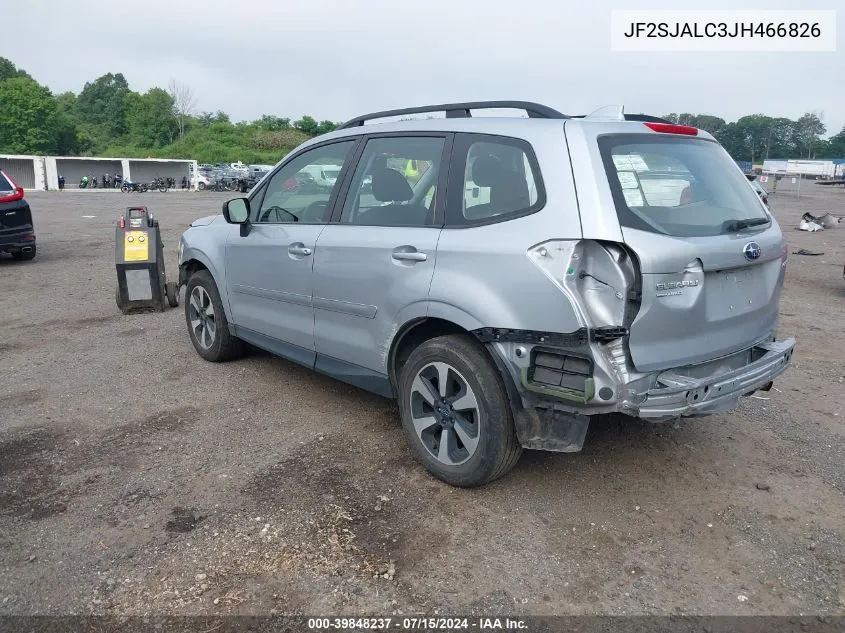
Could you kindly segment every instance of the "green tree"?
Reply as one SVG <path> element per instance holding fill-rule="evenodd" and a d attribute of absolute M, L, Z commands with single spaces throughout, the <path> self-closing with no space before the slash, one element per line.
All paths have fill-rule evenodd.
<path fill-rule="evenodd" d="M 793 142 L 795 122 L 787 118 L 780 117 L 771 119 L 769 125 L 767 136 L 764 156 L 764 160 L 770 158 L 787 158 L 795 154 L 795 150 Z"/>
<path fill-rule="evenodd" d="M 841 131 L 828 139 L 827 146 L 824 153 L 824 158 L 845 158 L 845 127 L 843 127 Z"/>
<path fill-rule="evenodd" d="M 327 120 L 325 120 L 320 122 L 316 129 L 315 135 L 324 134 L 333 131 L 338 128 L 340 124 Z"/>
<path fill-rule="evenodd" d="M 316 135 L 319 127 L 319 125 L 315 119 L 308 115 L 304 115 L 302 118 L 294 122 L 294 127 L 304 133 L 311 135 Z"/>
<path fill-rule="evenodd" d="M 724 127 L 716 138 L 723 146 L 728 153 L 736 160 L 751 160 L 751 154 L 747 147 L 747 141 L 745 131 L 735 122 L 730 122 Z"/>
<path fill-rule="evenodd" d="M 229 115 L 219 110 L 216 113 L 206 112 L 201 113 L 196 119 L 197 123 L 202 127 L 208 127 L 216 123 L 230 123 Z"/>
<path fill-rule="evenodd" d="M 56 151 L 60 124 L 58 108 L 50 91 L 27 76 L 17 76 L 0 81 L 0 152 L 17 154 L 51 153 Z"/>
<path fill-rule="evenodd" d="M 172 142 L 179 130 L 178 120 L 174 116 L 174 99 L 168 92 L 160 88 L 153 88 L 141 96 L 131 91 L 126 98 L 126 121 L 130 140 L 136 145 L 143 148 L 151 148 L 162 147 Z"/>
<path fill-rule="evenodd" d="M 258 127 L 265 131 L 273 132 L 292 128 L 290 118 L 283 118 L 271 115 L 264 114 L 255 122 Z"/>
<path fill-rule="evenodd" d="M 755 114 L 742 117 L 736 121 L 737 127 L 744 139 L 744 157 L 739 160 L 749 160 L 753 163 L 759 162 L 764 155 L 772 119 L 770 117 L 760 114 Z"/>
<path fill-rule="evenodd" d="M 697 115 L 695 126 L 706 131 L 718 139 L 724 130 L 726 124 L 725 120 L 719 117 L 708 115 Z"/>
<path fill-rule="evenodd" d="M 130 91 L 125 77 L 120 73 L 108 73 L 85 85 L 78 97 L 77 104 L 80 120 L 98 129 L 99 133 L 105 135 L 104 141 L 119 137 L 126 133 L 127 129 L 126 118 L 126 98 Z"/>
<path fill-rule="evenodd" d="M 677 118 L 674 122 L 680 125 L 696 126 L 697 122 L 697 118 L 695 115 L 688 113 L 682 113 L 678 115 L 677 114 Z"/>
<path fill-rule="evenodd" d="M 795 122 L 794 129 L 794 137 L 802 158 L 805 150 L 807 159 L 812 158 L 814 147 L 818 145 L 820 136 L 825 133 L 826 127 L 817 113 L 806 113 Z"/>
<path fill-rule="evenodd" d="M 16 66 L 8 59 L 0 57 L 0 81 L 10 78 L 19 77 L 32 78 L 24 71 L 16 68 Z"/>

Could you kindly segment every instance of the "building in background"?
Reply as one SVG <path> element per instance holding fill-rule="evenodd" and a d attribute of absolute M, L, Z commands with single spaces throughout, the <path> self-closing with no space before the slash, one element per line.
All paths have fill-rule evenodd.
<path fill-rule="evenodd" d="M 190 189 L 197 189 L 197 161 L 182 159 L 152 159 L 80 157 L 0 155 L 0 168 L 8 174 L 15 183 L 27 190 L 59 190 L 58 180 L 60 175 L 64 177 L 66 190 L 76 189 L 83 176 L 100 180 L 106 173 L 112 178 L 119 174 L 125 179 L 140 182 L 148 182 L 157 177 L 172 178 L 178 183 L 186 176 L 191 185 Z"/>
<path fill-rule="evenodd" d="M 781 175 L 791 175 L 827 179 L 840 178 L 845 175 L 845 159 L 829 159 L 819 160 L 797 159 L 764 160 L 762 171 L 766 174 Z"/>

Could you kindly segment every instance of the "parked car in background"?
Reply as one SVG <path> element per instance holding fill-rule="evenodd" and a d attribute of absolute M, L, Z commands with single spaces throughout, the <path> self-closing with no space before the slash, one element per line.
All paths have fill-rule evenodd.
<path fill-rule="evenodd" d="M 755 191 L 767 207 L 769 206 L 768 199 L 768 193 L 764 187 L 759 182 L 757 174 L 746 174 L 746 178 L 748 179 L 752 186 Z"/>
<path fill-rule="evenodd" d="M 571 118 L 543 105 L 523 102 L 487 102 L 431 106 L 364 115 L 301 145 L 247 196 L 230 200 L 219 215 L 198 219 L 181 235 L 179 285 L 186 285 L 185 316 L 189 339 L 200 357 L 215 362 L 236 357 L 247 343 L 396 401 L 413 454 L 438 478 L 457 486 L 476 486 L 500 477 L 515 465 L 523 448 L 570 452 L 581 450 L 591 418 L 615 412 L 657 423 L 733 410 L 743 397 L 769 388 L 791 362 L 795 339 L 778 339 L 778 317 L 788 252 L 784 234 L 722 146 L 707 131 L 617 109 Z M 521 108 L 529 117 L 470 117 L 471 109 Z M 369 120 L 444 111 L 447 118 L 368 124 Z M 306 191 L 306 173 L 318 187 Z M 337 165 L 329 188 L 328 165 Z M 371 190 L 362 186 L 369 173 Z"/>
<path fill-rule="evenodd" d="M 327 164 L 325 165 L 308 165 L 303 168 L 303 171 L 311 175 L 316 183 L 321 187 L 329 189 L 333 188 L 336 182 L 340 172 L 340 167 L 335 165 Z"/>
<path fill-rule="evenodd" d="M 10 253 L 13 258 L 20 260 L 32 260 L 36 255 L 36 238 L 31 210 L 28 203 L 25 199 L 23 188 L 15 184 L 12 180 L 4 171 L 0 170 L 0 253 Z"/>
<path fill-rule="evenodd" d="M 211 184 L 211 180 L 207 172 L 199 171 L 196 177 L 197 183 L 197 189 L 202 190 L 208 188 Z"/>
<path fill-rule="evenodd" d="M 268 169 L 258 169 L 251 166 L 250 167 L 249 171 L 238 180 L 238 191 L 245 193 L 249 191 L 268 173 L 272 170 L 272 166 Z"/>

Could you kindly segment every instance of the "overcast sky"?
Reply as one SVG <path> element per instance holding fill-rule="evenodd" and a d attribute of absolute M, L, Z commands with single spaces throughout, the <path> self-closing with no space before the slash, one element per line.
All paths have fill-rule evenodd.
<path fill-rule="evenodd" d="M 583 114 L 606 104 L 624 104 L 627 111 L 660 115 L 670 112 L 710 113 L 731 120 L 750 112 L 795 118 L 807 111 L 821 111 L 830 134 L 845 126 L 845 10 L 838 11 L 837 53 L 610 53 L 610 9 L 759 8 L 762 20 L 770 8 L 795 9 L 803 3 L 775 1 L 710 0 L 703 2 L 653 0 L 646 2 L 595 0 L 570 5 L 562 0 L 121 0 L 33 0 L 8 3 L 4 8 L 0 56 L 7 57 L 56 92 L 81 90 L 86 82 L 108 72 L 123 72 L 132 89 L 142 92 L 176 79 L 189 85 L 197 97 L 197 111 L 225 110 L 234 120 L 253 119 L 264 113 L 297 118 L 303 114 L 338 121 L 366 112 L 395 107 L 462 100 L 515 99 L 539 101 L 567 113 Z M 845 6 L 835 0 L 816 0 L 809 9 L 836 9 Z"/>

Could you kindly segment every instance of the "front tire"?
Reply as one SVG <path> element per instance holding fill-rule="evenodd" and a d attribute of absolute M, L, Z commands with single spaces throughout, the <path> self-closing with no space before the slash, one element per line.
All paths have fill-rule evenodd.
<path fill-rule="evenodd" d="M 414 350 L 401 370 L 398 383 L 400 416 L 414 454 L 434 476 L 451 485 L 462 487 L 479 486 L 501 477 L 513 468 L 521 455 L 522 449 L 516 436 L 512 413 L 502 379 L 497 369 L 478 342 L 466 335 L 449 335 L 428 340 Z"/>
<path fill-rule="evenodd" d="M 235 358 L 242 354 L 243 344 L 241 340 L 231 335 L 217 287 L 210 273 L 205 269 L 193 274 L 188 281 L 186 291 L 185 316 L 190 338 L 198 354 L 207 361 L 220 362 Z"/>

